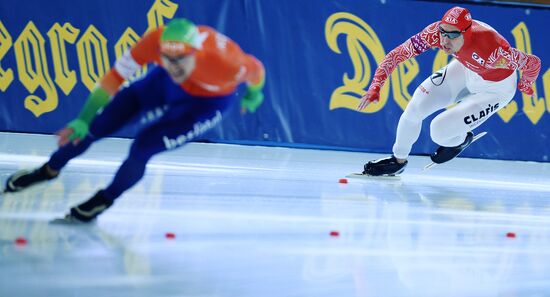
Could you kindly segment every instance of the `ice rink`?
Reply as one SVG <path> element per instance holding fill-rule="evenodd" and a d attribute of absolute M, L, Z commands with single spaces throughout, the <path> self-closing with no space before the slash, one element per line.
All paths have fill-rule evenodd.
<path fill-rule="evenodd" d="M 348 179 L 348 184 L 338 182 L 349 173 L 359 171 L 367 160 L 386 156 L 365 153 L 194 143 L 176 151 L 156 156 L 148 166 L 146 176 L 138 185 L 125 194 L 94 224 L 83 226 L 63 226 L 48 224 L 49 220 L 61 216 L 72 206 L 86 199 L 109 182 L 129 148 L 129 140 L 106 139 L 69 164 L 56 180 L 16 194 L 6 194 L 0 197 L 0 297 L 57 296 L 139 296 L 324 297 L 391 297 L 550 296 L 550 163 L 514 162 L 459 158 L 426 171 L 421 171 L 430 159 L 425 156 L 412 157 L 401 179 Z M 1 183 L 15 170 L 40 166 L 56 146 L 54 136 L 23 134 L 0 134 Z M 18 237 L 26 238 L 26 244 L 15 244 Z"/>

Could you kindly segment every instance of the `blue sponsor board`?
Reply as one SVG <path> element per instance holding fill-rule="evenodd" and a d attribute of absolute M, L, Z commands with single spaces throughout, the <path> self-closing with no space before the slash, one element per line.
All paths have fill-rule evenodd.
<path fill-rule="evenodd" d="M 449 57 L 437 50 L 431 50 L 399 66 L 394 72 L 382 92 L 381 102 L 360 113 L 354 109 L 360 97 L 366 90 L 378 63 L 389 51 L 440 17 L 453 4 L 416 1 L 334 1 L 300 0 L 261 1 L 249 0 L 156 1 L 104 0 L 70 3 L 58 0 L 49 1 L 47 6 L 40 0 L 0 1 L 0 131 L 52 133 L 76 116 L 93 85 L 111 66 L 117 58 L 147 30 L 161 25 L 175 17 L 187 17 L 198 23 L 214 27 L 239 43 L 243 49 L 262 60 L 267 69 L 266 100 L 255 114 L 240 115 L 237 105 L 218 127 L 205 136 L 208 140 L 313 147 L 334 147 L 375 152 L 391 152 L 398 120 L 415 89 L 425 78 L 449 62 Z M 478 131 L 489 131 L 488 136 L 468 149 L 463 156 L 503 159 L 549 161 L 550 101 L 549 41 L 546 34 L 550 10 L 468 4 L 474 18 L 488 23 L 502 34 L 514 47 L 539 56 L 542 60 L 542 70 L 536 85 L 538 95 L 532 99 L 518 92 L 511 104 L 491 117 Z M 426 121 L 418 141 L 413 147 L 412 154 L 430 154 L 436 147 L 429 137 L 429 117 Z M 117 136 L 132 136 L 134 129 L 118 131 Z"/>

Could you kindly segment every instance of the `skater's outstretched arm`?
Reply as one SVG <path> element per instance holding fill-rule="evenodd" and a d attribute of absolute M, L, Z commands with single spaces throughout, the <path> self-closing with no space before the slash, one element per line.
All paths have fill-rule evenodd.
<path fill-rule="evenodd" d="M 264 97 L 262 90 L 264 86 L 265 82 L 265 70 L 263 65 L 258 59 L 251 55 L 245 55 L 245 66 L 247 73 L 246 81 L 247 89 L 241 101 L 241 113 L 251 112 L 255 112 L 258 107 L 262 104 Z"/>
<path fill-rule="evenodd" d="M 59 137 L 58 142 L 58 146 L 63 146 L 71 141 L 76 144 L 88 134 L 89 126 L 95 117 L 98 111 L 109 103 L 110 99 L 119 89 L 123 82 L 136 73 L 144 64 L 152 62 L 159 64 L 159 59 L 158 49 L 160 37 L 164 28 L 161 27 L 144 35 L 142 39 L 127 51 L 115 63 L 114 67 L 105 74 L 94 88 L 88 97 L 84 106 L 77 117 L 66 125 L 67 126 L 56 133 Z"/>
<path fill-rule="evenodd" d="M 541 68 L 541 60 L 537 56 L 525 53 L 513 47 L 500 47 L 497 52 L 490 56 L 487 65 L 488 68 L 505 68 L 513 70 L 520 70 L 522 74 L 519 82 L 518 83 L 518 89 L 522 92 L 528 95 L 533 95 L 534 91 L 532 87 L 538 76 Z"/>
<path fill-rule="evenodd" d="M 397 66 L 401 63 L 421 54 L 431 48 L 439 46 L 439 34 L 438 27 L 440 22 L 435 22 L 428 26 L 419 33 L 413 36 L 403 43 L 388 53 L 379 65 L 375 72 L 374 76 L 367 92 L 362 98 L 357 108 L 358 110 L 362 110 L 368 106 L 371 103 L 379 100 L 379 93 L 385 82 Z"/>

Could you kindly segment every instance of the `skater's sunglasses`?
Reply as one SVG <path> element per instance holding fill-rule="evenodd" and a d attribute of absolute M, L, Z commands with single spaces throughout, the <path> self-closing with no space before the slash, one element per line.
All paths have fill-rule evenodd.
<path fill-rule="evenodd" d="M 440 25 L 438 28 L 441 35 L 450 39 L 455 39 L 461 36 L 462 34 L 462 33 L 466 32 L 467 29 L 468 30 L 470 26 L 469 26 L 464 30 L 462 31 L 445 31 Z"/>
<path fill-rule="evenodd" d="M 182 61 L 187 57 L 190 55 L 184 55 L 172 56 L 164 54 L 161 54 L 161 57 L 165 59 L 171 63 L 176 64 L 180 63 Z"/>

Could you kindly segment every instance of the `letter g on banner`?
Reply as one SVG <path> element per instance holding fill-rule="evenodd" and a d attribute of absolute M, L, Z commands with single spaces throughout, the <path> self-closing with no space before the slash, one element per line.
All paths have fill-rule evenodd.
<path fill-rule="evenodd" d="M 331 96 L 330 105 L 330 109 L 345 108 L 355 110 L 362 96 L 365 92 L 373 72 L 365 48 L 371 53 L 378 64 L 384 59 L 385 53 L 382 44 L 373 29 L 365 22 L 357 16 L 347 13 L 340 13 L 332 14 L 327 20 L 325 26 L 325 34 L 327 43 L 331 50 L 339 54 L 343 53 L 338 46 L 337 38 L 342 34 L 346 35 L 346 43 L 348 50 L 354 69 L 354 76 L 350 77 L 347 72 L 343 74 L 343 85 L 335 89 Z M 373 113 L 379 111 L 387 102 L 389 90 L 389 80 L 381 90 L 380 99 L 378 103 L 371 104 L 362 112 Z"/>

